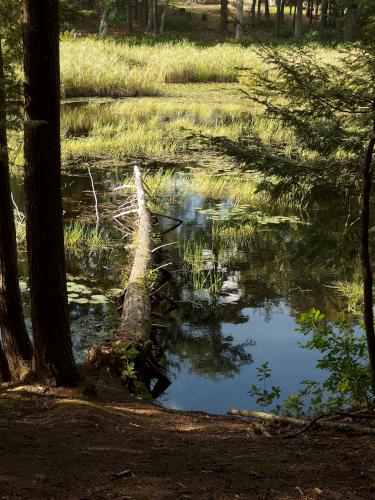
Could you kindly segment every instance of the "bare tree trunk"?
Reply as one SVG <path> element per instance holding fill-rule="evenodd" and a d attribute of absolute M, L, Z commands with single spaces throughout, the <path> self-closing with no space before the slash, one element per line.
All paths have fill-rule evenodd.
<path fill-rule="evenodd" d="M 251 5 L 250 11 L 250 15 L 251 25 L 254 26 L 255 24 L 255 18 L 256 6 L 257 0 L 252 0 Z"/>
<path fill-rule="evenodd" d="M 243 28 L 244 20 L 243 13 L 244 1 L 242 0 L 236 0 L 236 29 L 235 40 L 237 41 L 241 39 L 243 34 Z"/>
<path fill-rule="evenodd" d="M 347 41 L 352 41 L 354 37 L 354 32 L 356 27 L 358 14 L 356 3 L 348 8 L 346 16 L 346 20 L 344 34 L 344 40 Z"/>
<path fill-rule="evenodd" d="M 102 14 L 100 22 L 99 30 L 98 35 L 99 39 L 103 39 L 106 37 L 108 30 L 108 25 L 107 21 L 108 9 L 105 9 Z"/>
<path fill-rule="evenodd" d="M 374 325 L 373 302 L 373 279 L 369 249 L 369 235 L 370 213 L 370 198 L 372 178 L 372 171 L 371 167 L 375 146 L 375 121 L 374 128 L 368 144 L 365 157 L 362 168 L 362 183 L 361 206 L 361 227 L 360 250 L 360 255 L 363 284 L 364 310 L 364 320 L 367 343 L 372 379 L 372 384 L 375 390 L 375 336 Z"/>
<path fill-rule="evenodd" d="M 154 33 L 156 36 L 157 32 L 157 6 L 158 8 L 157 0 L 154 0 L 153 3 L 153 25 Z"/>
<path fill-rule="evenodd" d="M 282 25 L 285 23 L 284 15 L 285 5 L 285 0 L 281 0 L 281 4 L 280 11 L 281 9 L 280 16 L 280 21 Z"/>
<path fill-rule="evenodd" d="M 259 18 L 261 15 L 261 8 L 262 0 L 258 0 L 258 5 L 257 14 Z"/>
<path fill-rule="evenodd" d="M 0 36 L 0 326 L 2 341 L 9 371 L 12 379 L 20 379 L 24 377 L 31 367 L 32 353 L 32 346 L 25 326 L 19 284 L 17 260 L 16 232 L 11 194 L 6 124 L 6 107 L 5 84 L 1 40 Z M 7 372 L 4 367 L 4 375 Z"/>
<path fill-rule="evenodd" d="M 269 18 L 270 17 L 269 0 L 264 0 L 265 10 L 265 17 Z"/>
<path fill-rule="evenodd" d="M 130 34 L 131 34 L 133 30 L 132 17 L 132 4 L 130 0 L 128 0 L 126 7 L 127 11 L 127 33 Z"/>
<path fill-rule="evenodd" d="M 277 7 L 275 26 L 275 37 L 278 38 L 280 33 L 281 19 L 281 0 L 276 0 L 276 9 Z"/>
<path fill-rule="evenodd" d="M 58 385 L 74 386 L 78 380 L 78 372 L 73 356 L 67 302 L 61 186 L 60 121 L 59 34 L 59 0 L 52 0 L 41 2 L 33 0 L 24 0 L 24 61 L 25 81 L 24 85 L 25 101 L 24 139 L 27 242 L 30 284 L 31 311 L 33 330 L 35 370 L 40 377 L 46 376 L 46 366 L 52 372 Z"/>
<path fill-rule="evenodd" d="M 327 18 L 328 0 L 322 0 L 321 11 L 320 22 L 319 37 L 321 42 L 324 42 L 326 38 Z"/>
<path fill-rule="evenodd" d="M 154 15 L 153 16 L 154 6 L 154 0 L 149 0 L 148 3 L 148 16 L 147 33 L 150 33 L 153 27 Z"/>
<path fill-rule="evenodd" d="M 169 0 L 165 0 L 165 2 L 163 8 L 160 24 L 159 30 L 159 34 L 162 36 L 164 32 L 165 22 L 166 15 L 167 13 Z"/>
<path fill-rule="evenodd" d="M 220 5 L 220 22 L 219 31 L 222 33 L 227 33 L 228 31 L 228 0 L 221 0 Z"/>
<path fill-rule="evenodd" d="M 149 11 L 149 4 L 148 0 L 142 0 L 142 18 L 144 27 L 148 28 L 147 27 L 148 25 Z"/>
<path fill-rule="evenodd" d="M 301 41 L 303 32 L 303 0 L 297 0 L 296 4 L 296 8 L 295 29 L 295 38 L 297 42 Z"/>

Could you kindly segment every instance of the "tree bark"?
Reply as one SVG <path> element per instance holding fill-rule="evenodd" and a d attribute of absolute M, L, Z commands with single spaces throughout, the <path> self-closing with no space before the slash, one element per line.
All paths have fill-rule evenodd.
<path fill-rule="evenodd" d="M 252 0 L 250 11 L 250 13 L 251 25 L 254 26 L 255 24 L 255 18 L 256 6 L 257 0 Z"/>
<path fill-rule="evenodd" d="M 4 382 L 7 382 L 11 380 L 11 375 L 9 367 L 8 362 L 5 356 L 2 344 L 0 343 L 0 380 Z"/>
<path fill-rule="evenodd" d="M 140 169 L 134 166 L 135 182 L 137 193 L 138 221 L 137 246 L 125 296 L 121 325 L 121 336 L 128 341 L 131 339 L 138 343 L 143 343 L 149 339 L 151 331 L 151 308 L 147 283 L 147 272 L 151 259 L 151 237 L 152 225 L 151 214 L 146 204 L 145 196 Z"/>
<path fill-rule="evenodd" d="M 219 31 L 222 33 L 227 33 L 228 31 L 228 0 L 221 0 L 220 5 L 220 22 Z"/>
<path fill-rule="evenodd" d="M 159 34 L 162 36 L 164 34 L 165 20 L 168 8 L 168 6 L 169 0 L 165 0 L 162 12 L 159 29 Z"/>
<path fill-rule="evenodd" d="M 319 37 L 321 42 L 324 42 L 326 38 L 327 18 L 328 0 L 322 0 L 321 11 L 320 20 Z"/>
<path fill-rule="evenodd" d="M 7 115 L 6 108 L 5 84 L 2 51 L 1 36 L 0 39 L 0 327 L 3 347 L 11 379 L 22 379 L 30 369 L 32 357 L 32 346 L 25 326 L 19 284 L 19 279 L 17 265 L 17 255 L 16 232 L 11 194 L 6 122 Z"/>
<path fill-rule="evenodd" d="M 258 0 L 258 5 L 257 14 L 259 18 L 261 15 L 261 8 L 262 0 Z"/>
<path fill-rule="evenodd" d="M 276 9 L 277 7 L 275 26 L 275 37 L 278 38 L 280 33 L 281 19 L 281 0 L 276 0 Z"/>
<path fill-rule="evenodd" d="M 347 41 L 352 41 L 354 37 L 355 28 L 356 28 L 358 14 L 357 7 L 355 4 L 348 8 L 346 15 L 346 20 L 344 34 L 344 40 Z"/>
<path fill-rule="evenodd" d="M 297 0 L 296 4 L 296 8 L 295 29 L 295 38 L 297 42 L 300 42 L 302 38 L 303 30 L 302 20 L 303 16 L 303 0 Z"/>
<path fill-rule="evenodd" d="M 270 17 L 269 0 L 264 0 L 265 10 L 265 17 L 269 18 Z"/>
<path fill-rule="evenodd" d="M 374 129 L 367 146 L 365 157 L 362 168 L 362 182 L 361 205 L 361 224 L 360 253 L 361 267 L 363 282 L 364 314 L 364 320 L 368 351 L 372 377 L 372 384 L 375 390 L 375 336 L 373 306 L 373 279 L 369 247 L 370 202 L 370 198 L 372 178 L 372 171 L 371 167 L 375 146 L 375 121 L 374 123 Z"/>
<path fill-rule="evenodd" d="M 238 41 L 242 38 L 243 32 L 243 26 L 244 22 L 243 11 L 244 4 L 243 0 L 236 0 L 236 29 L 235 40 Z"/>
<path fill-rule="evenodd" d="M 132 5 L 131 1 L 128 0 L 126 7 L 127 11 L 127 33 L 130 34 L 133 32 L 132 10 Z"/>
<path fill-rule="evenodd" d="M 62 217 L 60 127 L 59 29 L 59 22 L 58 18 L 59 4 L 58 0 L 42 1 L 24 0 L 24 61 L 25 81 L 24 85 L 25 101 L 24 139 L 27 244 L 30 281 L 31 314 L 32 318 L 34 347 L 34 363 L 37 374 L 41 377 L 47 375 L 46 366 L 52 372 L 58 385 L 74 386 L 78 380 L 78 371 L 73 357 L 67 301 L 64 247 L 64 237 Z"/>

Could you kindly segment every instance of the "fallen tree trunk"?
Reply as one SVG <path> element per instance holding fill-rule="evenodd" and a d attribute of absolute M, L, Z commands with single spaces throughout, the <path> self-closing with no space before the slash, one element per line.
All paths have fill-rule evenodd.
<path fill-rule="evenodd" d="M 150 381 L 155 378 L 157 381 L 151 392 L 154 397 L 160 395 L 171 383 L 153 352 L 151 308 L 150 293 L 147 281 L 147 275 L 152 263 L 151 235 L 152 231 L 152 215 L 146 204 L 146 193 L 144 187 L 140 168 L 136 165 L 134 169 L 137 209 L 120 210 L 120 216 L 132 212 L 137 212 L 137 230 L 135 234 L 136 242 L 132 266 L 124 299 L 120 328 L 114 333 L 106 346 L 94 347 L 89 352 L 88 361 L 97 368 L 107 367 L 113 372 L 123 377 L 129 362 L 134 362 L 135 372 L 138 378 L 150 388 Z M 138 355 L 134 358 L 131 352 L 132 347 L 138 351 Z M 128 385 L 132 385 L 133 379 L 127 381 Z"/>
<path fill-rule="evenodd" d="M 151 332 L 151 310 L 149 294 L 147 283 L 147 271 L 151 261 L 151 241 L 152 223 L 151 214 L 146 204 L 145 193 L 142 182 L 141 172 L 138 166 L 134 166 L 134 171 L 137 196 L 138 222 L 137 243 L 132 267 L 126 291 L 122 314 L 121 326 L 119 331 L 116 335 L 117 341 L 132 341 L 136 343 L 144 344 L 149 339 Z"/>
<path fill-rule="evenodd" d="M 255 419 L 259 419 L 264 421 L 273 422 L 301 427 L 306 427 L 301 432 L 313 426 L 327 430 L 333 430 L 345 432 L 351 432 L 357 434 L 375 434 L 375 427 L 369 427 L 347 423 L 326 421 L 317 419 L 313 420 L 307 420 L 275 415 L 263 412 L 237 409 L 233 409 L 227 412 L 228 415 L 238 416 Z M 324 419 L 324 416 L 320 417 Z"/>

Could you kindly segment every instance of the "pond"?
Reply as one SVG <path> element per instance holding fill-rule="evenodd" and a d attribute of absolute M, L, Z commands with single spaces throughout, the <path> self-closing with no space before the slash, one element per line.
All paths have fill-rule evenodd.
<path fill-rule="evenodd" d="M 224 413 L 231 408 L 256 408 L 255 398 L 247 394 L 251 385 L 257 382 L 257 368 L 266 361 L 272 368 L 269 385 L 279 385 L 282 390 L 281 399 L 296 392 L 304 379 L 322 380 L 325 374 L 315 368 L 319 353 L 302 349 L 298 345 L 302 335 L 296 331 L 298 316 L 315 306 L 332 318 L 344 308 L 343 299 L 328 286 L 335 281 L 352 279 L 356 271 L 356 241 L 346 230 L 348 209 L 333 203 L 307 209 L 275 206 L 252 207 L 250 203 L 235 204 L 226 196 L 215 197 L 204 194 L 184 181 L 183 174 L 165 190 L 159 201 L 165 213 L 184 220 L 178 229 L 167 234 L 166 242 L 175 243 L 165 248 L 163 257 L 173 277 L 164 291 L 179 307 L 159 322 L 158 339 L 165 352 L 167 369 L 173 383 L 159 399 L 159 403 L 169 408 Z M 124 172 L 116 171 L 92 170 L 108 248 L 93 249 L 83 248 L 67 251 L 68 285 L 74 349 L 77 360 L 82 360 L 91 344 L 103 342 L 109 331 L 118 326 L 120 302 L 114 298 L 121 288 L 122 270 L 127 261 L 126 239 L 116 229 L 111 216 L 114 207 L 119 205 L 124 195 L 112 190 L 123 182 Z M 95 225 L 94 202 L 90 178 L 86 169 L 77 169 L 63 175 L 64 216 L 67 227 L 76 218 Z M 28 315 L 25 253 L 22 249 L 19 256 L 25 307 Z M 14 199 L 22 211 L 24 203 L 20 179 L 13 178 Z M 159 229 L 165 229 L 172 223 L 164 218 Z M 248 222 L 256 218 L 253 231 Z M 241 234 L 233 230 L 241 227 Z"/>

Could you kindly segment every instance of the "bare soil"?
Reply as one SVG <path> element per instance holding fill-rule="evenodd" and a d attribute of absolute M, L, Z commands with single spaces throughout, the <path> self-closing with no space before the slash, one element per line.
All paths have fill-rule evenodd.
<path fill-rule="evenodd" d="M 298 499 L 375 499 L 375 437 L 333 433 L 313 430 L 292 439 L 285 439 L 294 429 L 273 425 L 266 427 L 273 437 L 266 437 L 249 423 L 235 418 L 166 410 L 131 396 L 125 396 L 116 388 L 99 387 L 100 396 L 90 398 L 81 396 L 77 391 L 55 389 L 39 386 L 20 386 L 1 390 L 0 398 L 0 499 L 105 499 Z"/>

